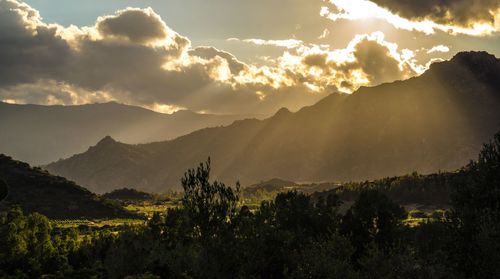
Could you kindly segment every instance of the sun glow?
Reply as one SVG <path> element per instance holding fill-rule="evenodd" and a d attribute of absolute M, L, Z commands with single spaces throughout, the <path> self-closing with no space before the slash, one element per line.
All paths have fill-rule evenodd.
<path fill-rule="evenodd" d="M 241 40 L 237 38 L 230 38 L 226 40 L 229 41 L 239 41 L 247 43 L 249 43 L 262 46 L 271 46 L 288 48 L 289 49 L 298 47 L 304 43 L 303 41 L 294 39 L 278 40 L 274 40 L 252 39 L 245 39 Z"/>
<path fill-rule="evenodd" d="M 149 107 L 152 110 L 160 113 L 171 114 L 181 110 L 187 109 L 182 107 L 174 105 L 162 104 L 158 103 L 154 103 L 153 105 Z"/>
<path fill-rule="evenodd" d="M 1 102 L 9 104 L 18 104 L 18 102 L 16 100 L 12 99 L 5 99 L 1 100 Z"/>

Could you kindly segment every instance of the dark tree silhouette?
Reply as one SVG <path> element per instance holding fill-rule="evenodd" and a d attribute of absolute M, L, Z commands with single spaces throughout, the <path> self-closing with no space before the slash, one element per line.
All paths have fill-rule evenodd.
<path fill-rule="evenodd" d="M 8 186 L 6 182 L 2 179 L 0 177 L 0 202 L 7 197 L 8 193 Z"/>
<path fill-rule="evenodd" d="M 184 195 L 182 199 L 182 203 L 183 207 L 196 227 L 195 230 L 199 232 L 201 239 L 215 236 L 236 214 L 239 200 L 239 192 L 240 186 L 237 182 L 235 189 L 229 187 L 222 183 L 216 181 L 212 183 L 210 181 L 210 173 L 211 167 L 209 158 L 206 163 L 201 163 L 197 169 L 189 169 L 184 175 L 181 181 L 184 191 Z"/>
<path fill-rule="evenodd" d="M 388 253 L 391 249 L 397 238 L 402 226 L 401 221 L 406 218 L 406 213 L 404 209 L 381 193 L 375 190 L 366 190 L 361 193 L 352 208 L 348 210 L 342 221 L 341 231 L 346 235 L 350 237 L 353 244 L 356 249 L 355 257 L 360 257 L 365 251 L 369 243 L 374 242 L 382 252 Z"/>
<path fill-rule="evenodd" d="M 462 171 L 464 179 L 457 186 L 452 196 L 454 219 L 454 224 L 457 235 L 454 247 L 458 250 L 453 253 L 456 257 L 457 267 L 469 278 L 496 278 L 500 272 L 500 231 L 500 133 L 497 133 L 492 141 L 485 145 L 476 162 L 472 162 Z"/>

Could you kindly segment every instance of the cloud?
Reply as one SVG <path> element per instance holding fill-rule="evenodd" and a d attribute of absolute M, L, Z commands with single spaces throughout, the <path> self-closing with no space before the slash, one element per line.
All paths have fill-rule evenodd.
<path fill-rule="evenodd" d="M 442 53 L 446 53 L 450 51 L 450 48 L 446 46 L 442 45 L 438 45 L 433 47 L 427 51 L 427 54 L 430 54 L 438 52 Z"/>
<path fill-rule="evenodd" d="M 124 38 L 136 43 L 147 43 L 164 40 L 168 37 L 168 29 L 159 16 L 153 12 L 152 8 L 142 9 L 127 8 L 129 9 L 119 11 L 115 16 L 108 16 L 99 18 L 97 22 L 96 27 L 100 34 L 107 37 L 113 37 Z"/>
<path fill-rule="evenodd" d="M 237 38 L 231 38 L 227 40 L 230 41 L 241 41 L 247 43 L 256 44 L 254 45 L 271 46 L 282 47 L 292 49 L 290 48 L 295 48 L 303 44 L 303 41 L 295 39 L 277 40 L 252 39 L 245 39 L 241 40 Z"/>
<path fill-rule="evenodd" d="M 0 100 L 19 103 L 58 104 L 80 104 L 113 100 L 124 103 L 138 105 L 167 113 L 184 108 L 197 111 L 223 113 L 257 113 L 270 114 L 284 106 L 293 110 L 313 103 L 330 93 L 338 91 L 351 92 L 363 85 L 372 85 L 412 76 L 421 72 L 423 66 L 417 65 L 410 50 L 401 50 L 396 44 L 387 42 L 381 32 L 356 36 L 345 49 L 332 49 L 327 45 L 306 44 L 297 39 L 279 40 L 248 39 L 243 42 L 261 45 L 272 45 L 284 48 L 283 55 L 264 66 L 250 65 L 243 63 L 230 53 L 208 46 L 193 48 L 189 39 L 173 31 L 151 8 L 141 9 L 128 8 L 109 16 L 98 17 L 94 26 L 78 27 L 44 23 L 38 12 L 27 5 L 12 1 L 0 1 L 0 88 Z"/>
<path fill-rule="evenodd" d="M 463 34 L 475 36 L 479 36 L 490 35 L 500 31 L 500 2 L 497 0 L 445 0 L 441 1 L 429 0 L 420 1 L 402 0 L 329 0 L 330 6 L 325 6 L 320 10 L 320 15 L 335 21 L 342 19 L 351 20 L 361 20 L 369 18 L 375 18 L 384 20 L 399 29 L 423 32 L 427 34 L 432 34 L 437 30 L 448 32 L 454 34 Z"/>
<path fill-rule="evenodd" d="M 422 70 L 413 59 L 414 55 L 410 50 L 399 50 L 397 44 L 386 42 L 383 32 L 376 32 L 371 34 L 357 35 L 345 49 L 324 49 L 319 46 L 303 47 L 299 49 L 294 53 L 290 52 L 281 59 L 281 66 L 289 70 L 297 76 L 295 78 L 315 85 L 319 90 L 325 90 L 335 88 L 345 92 L 351 92 L 363 85 L 373 85 L 410 77 L 419 74 Z"/>
<path fill-rule="evenodd" d="M 390 49 L 377 41 L 364 39 L 356 45 L 353 55 L 356 59 L 356 63 L 363 71 L 372 84 L 377 84 L 404 78 L 415 74 L 412 68 L 407 64 L 401 61 L 400 55 L 393 56 Z"/>
<path fill-rule="evenodd" d="M 27 5 L 11 1 L 0 1 L 0 86 L 6 86 L 16 84 L 36 81 L 36 79 L 49 77 L 64 74 L 70 59 L 72 50 L 68 43 L 59 36 L 59 27 L 57 26 L 44 24 L 38 12 Z"/>
<path fill-rule="evenodd" d="M 406 18 L 419 21 L 426 20 L 430 20 L 437 23 L 445 25 L 453 25 L 467 28 L 471 28 L 478 24 L 485 24 L 495 26 L 500 10 L 500 2 L 497 0 L 443 0 L 439 1 L 433 0 L 422 0 L 418 1 L 400 0 L 370 0 L 380 6 L 388 9 L 392 12 Z"/>
<path fill-rule="evenodd" d="M 189 55 L 197 57 L 204 59 L 209 60 L 219 57 L 227 61 L 230 70 L 232 74 L 237 75 L 242 71 L 246 69 L 246 65 L 231 54 L 227 52 L 219 50 L 213 47 L 207 46 L 197 47 L 189 51 Z"/>
<path fill-rule="evenodd" d="M 99 103 L 108 102 L 116 99 L 105 92 L 101 91 L 89 91 L 63 82 L 59 82 L 52 80 L 39 80 L 38 82 L 22 84 L 0 88 L 0 101 L 21 104 L 38 104 L 57 105 Z"/>
<path fill-rule="evenodd" d="M 318 38 L 319 39 L 323 39 L 327 38 L 330 34 L 330 31 L 328 29 L 324 29 L 322 33 Z"/>

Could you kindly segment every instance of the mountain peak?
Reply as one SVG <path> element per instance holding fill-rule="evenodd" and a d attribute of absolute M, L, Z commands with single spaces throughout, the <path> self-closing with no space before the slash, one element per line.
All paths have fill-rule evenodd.
<path fill-rule="evenodd" d="M 495 57 L 495 56 L 483 51 L 472 51 L 468 52 L 461 52 L 456 54 L 451 60 L 433 64 L 430 70 L 424 74 L 429 75 L 436 74 L 445 79 L 460 80 L 467 76 L 477 81 L 480 81 L 487 84 L 493 88 L 497 88 L 500 84 L 498 77 L 500 73 L 500 60 Z"/>
<path fill-rule="evenodd" d="M 454 67 L 458 65 L 472 70 L 473 72 L 480 73 L 485 72 L 486 74 L 494 69 L 500 65 L 500 60 L 493 55 L 483 51 L 477 52 L 472 51 L 468 52 L 462 52 L 458 53 L 451 59 L 450 64 Z"/>
<path fill-rule="evenodd" d="M 457 66 L 473 69 L 478 69 L 496 66 L 500 60 L 493 55 L 487 52 L 483 51 L 464 51 L 462 52 L 458 52 L 452 59 L 431 64 L 431 68 L 444 68 L 442 67 L 450 68 L 450 71 L 455 71 Z"/>
<path fill-rule="evenodd" d="M 124 105 L 118 102 L 113 100 L 114 101 L 104 102 L 106 103 L 102 103 L 100 104 L 109 105 Z"/>
<path fill-rule="evenodd" d="M 110 135 L 106 136 L 98 142 L 96 146 L 108 145 L 117 143 L 117 141 L 110 136 L 108 136 Z"/>
<path fill-rule="evenodd" d="M 288 108 L 284 107 L 282 107 L 282 108 L 278 110 L 274 116 L 275 117 L 279 117 L 286 116 L 292 114 Z"/>
<path fill-rule="evenodd" d="M 498 59 L 493 55 L 485 51 L 463 51 L 465 52 L 460 52 L 455 55 L 451 60 L 453 62 L 459 62 L 468 64 L 481 62 L 498 63 Z"/>

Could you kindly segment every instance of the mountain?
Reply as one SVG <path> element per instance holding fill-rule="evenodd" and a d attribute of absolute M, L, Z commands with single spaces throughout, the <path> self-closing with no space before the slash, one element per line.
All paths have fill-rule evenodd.
<path fill-rule="evenodd" d="M 86 152 L 51 164 L 46 167 L 50 171 L 70 178 L 94 191 L 101 193 L 126 186 L 153 192 L 176 188 L 184 171 L 211 157 L 212 161 L 214 178 L 230 183 L 240 180 L 244 186 L 277 177 L 293 181 L 342 181 L 363 180 L 400 175 L 413 172 L 426 173 L 458 169 L 476 156 L 484 142 L 488 141 L 500 128 L 500 63 L 497 58 L 484 52 L 467 52 L 458 54 L 449 61 L 435 63 L 422 76 L 369 88 L 364 87 L 352 94 L 332 94 L 312 106 L 304 108 L 294 113 L 282 108 L 273 116 L 264 120 L 247 119 L 235 122 L 230 126 L 203 129 L 169 141 L 137 145 L 125 145 L 108 137 Z"/>
<path fill-rule="evenodd" d="M 35 165 L 45 164 L 81 152 L 105 136 L 110 135 L 121 141 L 133 144 L 172 139 L 202 128 L 231 124 L 234 120 L 246 117 L 242 115 L 220 115 L 200 114 L 189 111 L 179 111 L 170 115 L 154 112 L 143 108 L 110 102 L 110 103 L 67 106 L 15 105 L 0 102 L 0 151 Z"/>
<path fill-rule="evenodd" d="M 100 201 L 96 195 L 70 181 L 64 178 L 52 175 L 38 168 L 32 168 L 28 164 L 14 160 L 7 156 L 0 154 L 0 184 L 7 185 L 7 197 L 0 202 L 0 210 L 8 208 L 11 206 L 18 205 L 26 212 L 37 212 L 54 219 L 95 218 L 113 218 L 117 217 L 128 218 L 136 218 L 137 216 L 128 212 L 121 208 L 106 204 Z"/>

